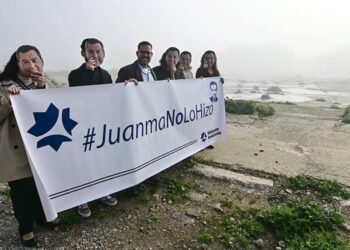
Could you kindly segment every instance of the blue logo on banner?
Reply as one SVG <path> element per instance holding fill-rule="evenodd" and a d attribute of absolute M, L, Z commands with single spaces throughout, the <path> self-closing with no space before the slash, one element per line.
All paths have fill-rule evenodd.
<path fill-rule="evenodd" d="M 202 132 L 201 134 L 201 138 L 202 142 L 205 142 L 207 139 L 207 133 L 206 132 Z"/>
<path fill-rule="evenodd" d="M 50 131 L 55 125 L 58 119 L 59 113 L 59 109 L 53 104 L 51 102 L 49 106 L 45 112 L 33 112 L 35 123 L 27 132 L 32 135 L 38 137 L 43 135 Z M 46 146 L 50 146 L 56 151 L 58 151 L 62 143 L 66 141 L 73 141 L 69 137 L 59 134 L 55 134 L 46 136 L 37 142 L 37 149 Z M 78 123 L 70 118 L 70 108 L 66 108 L 62 110 L 62 123 L 64 128 L 69 135 L 72 135 L 72 131 Z"/>

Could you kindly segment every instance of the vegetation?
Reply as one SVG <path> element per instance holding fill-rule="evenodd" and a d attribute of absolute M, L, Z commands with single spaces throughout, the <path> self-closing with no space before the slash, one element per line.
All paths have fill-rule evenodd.
<path fill-rule="evenodd" d="M 340 109 L 340 108 L 339 104 L 332 104 L 330 107 L 330 109 Z"/>
<path fill-rule="evenodd" d="M 267 104 L 254 101 L 244 100 L 238 100 L 226 99 L 225 102 L 226 112 L 236 114 L 243 114 L 248 115 L 252 114 L 257 113 L 259 117 L 264 117 L 274 115 L 275 111 L 273 107 Z"/>
<path fill-rule="evenodd" d="M 263 233 L 265 231 L 264 230 L 263 226 L 256 221 L 251 219 L 246 219 L 236 220 L 232 217 L 226 215 L 224 219 L 224 232 L 223 234 L 224 244 L 228 246 L 232 245 L 232 242 L 233 238 L 237 240 L 241 245 L 242 246 L 246 248 L 248 247 L 250 243 L 250 239 L 251 239 L 258 235 Z"/>
<path fill-rule="evenodd" d="M 345 111 L 342 117 L 343 118 L 342 121 L 344 123 L 350 123 L 350 104 L 345 110 Z"/>
<path fill-rule="evenodd" d="M 317 102 L 325 102 L 327 101 L 323 98 L 318 98 L 314 100 Z"/>
<path fill-rule="evenodd" d="M 273 86 L 267 89 L 268 94 L 269 93 L 274 94 L 278 94 L 282 93 L 282 89 L 277 86 Z"/>
<path fill-rule="evenodd" d="M 241 114 L 246 115 L 253 114 L 255 110 L 254 108 L 256 103 L 255 101 L 239 100 L 226 99 L 225 102 L 225 104 L 226 112 L 234 114 Z"/>
<path fill-rule="evenodd" d="M 209 233 L 207 232 L 203 232 L 200 236 L 200 241 L 206 244 L 210 244 L 214 241 L 214 237 Z"/>
<path fill-rule="evenodd" d="M 338 249 L 349 249 L 346 243 L 336 237 L 334 233 L 337 228 L 340 228 L 344 220 L 343 216 L 333 209 L 321 207 L 312 201 L 306 200 L 293 200 L 286 203 L 272 206 L 259 212 L 255 215 L 249 214 L 245 218 L 235 219 L 232 215 L 228 214 L 223 216 L 223 226 L 221 234 L 223 242 L 226 246 L 234 247 L 234 241 L 239 243 L 241 247 L 248 248 L 253 240 L 264 235 L 273 235 L 276 240 L 285 240 L 288 250 L 297 249 L 325 249 L 329 250 Z"/>
<path fill-rule="evenodd" d="M 180 203 L 184 203 L 189 200 L 188 196 L 186 194 L 190 188 L 190 184 L 177 180 L 173 179 L 165 178 L 162 181 L 162 185 L 165 189 L 165 193 L 163 196 L 163 201 L 167 202 L 168 203 L 175 203 L 173 202 Z"/>
<path fill-rule="evenodd" d="M 64 212 L 60 213 L 59 218 L 60 222 L 59 225 L 60 230 L 66 231 L 72 228 L 74 225 L 82 223 L 84 219 L 79 215 L 78 214 L 75 209 L 71 209 Z"/>
<path fill-rule="evenodd" d="M 303 200 L 299 201 L 291 201 L 285 204 L 277 205 L 267 209 L 258 214 L 257 219 L 264 227 L 268 231 L 275 234 L 278 238 L 289 241 L 297 236 L 302 237 L 309 233 L 315 232 L 332 231 L 337 227 L 341 226 L 344 221 L 343 216 L 335 210 L 318 206 L 317 204 L 308 200 Z"/>
<path fill-rule="evenodd" d="M 317 192 L 322 196 L 320 197 L 328 199 L 334 196 L 336 196 L 341 197 L 346 199 L 350 198 L 350 192 L 349 192 L 341 185 L 335 181 L 325 180 L 318 180 L 310 177 L 304 176 L 299 176 L 301 175 L 298 176 L 289 178 L 289 180 L 288 187 L 292 189 L 293 191 L 298 190 L 312 190 Z"/>
<path fill-rule="evenodd" d="M 0 195 L 7 196 L 9 197 L 10 195 L 10 188 L 7 186 L 6 186 L 0 189 Z"/>
<path fill-rule="evenodd" d="M 271 103 L 282 104 L 291 105 L 295 105 L 297 104 L 289 101 L 284 101 L 286 102 L 273 102 Z"/>
<path fill-rule="evenodd" d="M 308 234 L 307 234 L 302 237 L 299 236 L 289 241 L 288 247 L 285 249 L 290 250 L 318 250 L 322 249 L 337 250 L 349 250 L 350 248 L 347 244 L 340 240 L 335 237 L 337 236 L 333 233 L 321 232 L 312 232 Z"/>
<path fill-rule="evenodd" d="M 205 223 L 196 223 L 194 227 L 198 230 L 196 236 L 200 243 L 214 246 L 213 250 L 219 244 L 223 244 L 223 247 L 233 249 L 256 249 L 251 246 L 257 239 L 261 239 L 265 245 L 263 249 L 274 249 L 278 241 L 283 240 L 286 246 L 282 249 L 295 250 L 350 250 L 349 244 L 337 236 L 345 220 L 342 214 L 325 204 L 321 206 L 315 202 L 305 199 L 294 199 L 260 210 L 253 208 L 245 209 L 235 206 L 234 202 L 241 203 L 244 197 L 239 193 L 234 197 L 229 198 L 225 197 L 220 200 L 223 210 L 209 216 L 209 213 L 202 214 L 197 220 L 205 219 Z M 162 201 L 168 204 L 184 203 L 188 201 L 187 192 L 191 189 L 198 187 L 193 182 L 185 181 L 181 178 L 160 176 L 157 181 L 153 180 L 141 185 L 134 191 L 133 195 L 143 195 L 146 191 L 152 193 L 153 188 L 157 188 L 157 193 L 161 195 Z M 295 190 L 313 190 L 318 192 L 322 198 L 326 197 L 339 196 L 349 199 L 350 195 L 343 186 L 334 181 L 322 181 L 303 176 L 297 176 L 288 179 L 288 183 L 283 186 Z M 60 214 L 60 228 L 64 230 L 70 229 L 75 224 L 85 221 L 72 209 Z M 156 210 L 151 209 L 147 215 L 146 222 L 151 223 L 157 223 L 161 219 Z M 197 159 L 193 157 L 182 162 L 179 166 L 190 166 Z M 250 204 L 254 203 L 258 196 L 254 196 Z"/>
<path fill-rule="evenodd" d="M 261 103 L 257 103 L 255 106 L 255 110 L 258 114 L 259 118 L 260 117 L 272 116 L 275 112 L 274 108 L 273 107 L 266 104 Z"/>
<path fill-rule="evenodd" d="M 263 94 L 263 96 L 262 94 L 260 98 L 263 100 L 267 100 L 272 99 L 270 95 L 268 94 Z"/>

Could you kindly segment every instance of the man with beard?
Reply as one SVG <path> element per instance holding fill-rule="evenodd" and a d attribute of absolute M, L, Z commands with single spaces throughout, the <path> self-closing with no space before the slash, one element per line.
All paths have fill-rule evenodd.
<path fill-rule="evenodd" d="M 134 82 L 135 85 L 138 84 L 138 81 L 149 82 L 157 80 L 156 76 L 149 64 L 153 55 L 152 51 L 152 47 L 151 42 L 143 41 L 138 44 L 138 49 L 136 53 L 138 59 L 133 63 L 124 67 L 119 70 L 118 75 L 116 82 L 118 83 L 123 82 L 126 84 L 128 82 Z"/>

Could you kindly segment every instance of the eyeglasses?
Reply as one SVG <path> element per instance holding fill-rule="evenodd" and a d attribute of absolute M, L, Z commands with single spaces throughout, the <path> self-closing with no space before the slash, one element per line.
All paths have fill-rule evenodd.
<path fill-rule="evenodd" d="M 148 51 L 143 51 L 139 50 L 138 52 L 142 54 L 150 55 L 152 52 Z"/>

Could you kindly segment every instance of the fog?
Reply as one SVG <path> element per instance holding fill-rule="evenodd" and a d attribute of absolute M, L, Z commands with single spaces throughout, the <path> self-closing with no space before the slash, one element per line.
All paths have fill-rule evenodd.
<path fill-rule="evenodd" d="M 31 44 L 37 46 L 42 53 L 45 61 L 45 70 L 71 70 L 77 68 L 83 62 L 80 53 L 80 42 L 87 37 L 94 37 L 103 41 L 106 52 L 106 58 L 102 67 L 109 70 L 117 69 L 136 60 L 135 52 L 138 42 L 148 39 L 153 45 L 154 55 L 150 66 L 158 66 L 160 57 L 167 47 L 174 46 L 182 50 L 190 50 L 193 55 L 193 67 L 197 68 L 203 51 L 210 49 L 217 52 L 219 69 L 225 77 L 242 78 L 257 77 L 261 78 L 302 76 L 307 77 L 345 79 L 350 78 L 350 25 L 348 14 L 350 7 L 350 2 L 343 0 L 330 1 L 320 0 L 249 0 L 245 1 L 227 0 L 211 1 L 207 0 L 175 1 L 148 0 L 144 1 L 136 0 L 123 1 L 115 0 L 74 0 L 47 1 L 37 0 L 0 0 L 0 12 L 2 32 L 0 43 L 0 65 L 4 66 L 16 48 L 23 44 Z"/>

